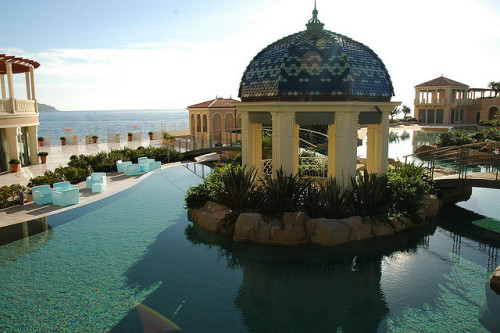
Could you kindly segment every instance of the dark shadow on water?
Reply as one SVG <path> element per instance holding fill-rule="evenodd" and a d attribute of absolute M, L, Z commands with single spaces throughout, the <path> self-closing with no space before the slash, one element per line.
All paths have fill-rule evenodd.
<path fill-rule="evenodd" d="M 415 251 L 424 240 L 427 233 L 433 233 L 435 228 L 408 232 L 382 240 L 358 243 L 350 246 L 333 249 L 318 247 L 289 248 L 243 244 L 233 244 L 230 238 L 213 234 L 187 222 L 186 218 L 179 218 L 179 222 L 162 232 L 148 248 L 147 254 L 126 272 L 127 284 L 140 290 L 161 284 L 142 303 L 178 325 L 186 332 L 317 332 L 334 331 L 338 328 L 346 332 L 373 332 L 384 328 L 389 310 L 380 286 L 382 257 L 397 251 Z M 137 310 L 133 308 L 112 330 L 112 332 L 144 332 Z"/>

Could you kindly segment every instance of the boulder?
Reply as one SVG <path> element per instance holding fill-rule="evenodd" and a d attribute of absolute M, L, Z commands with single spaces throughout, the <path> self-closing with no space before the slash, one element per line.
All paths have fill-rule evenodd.
<path fill-rule="evenodd" d="M 261 218 L 258 223 L 257 228 L 255 231 L 255 235 L 254 239 L 256 243 L 260 243 L 267 244 L 272 243 L 271 238 L 271 230 L 273 227 L 278 225 L 277 220 L 267 221 Z"/>
<path fill-rule="evenodd" d="M 307 213 L 303 212 L 286 212 L 283 214 L 283 218 L 282 220 L 285 227 L 286 228 L 290 226 L 301 226 L 305 225 L 306 221 L 310 219 L 310 218 Z"/>
<path fill-rule="evenodd" d="M 208 201 L 202 208 L 198 209 L 189 209 L 189 215 L 192 221 L 198 224 L 206 230 L 214 232 L 220 230 L 220 222 L 227 214 L 231 212 L 229 208 L 223 205 Z"/>
<path fill-rule="evenodd" d="M 394 234 L 394 229 L 389 224 L 378 221 L 375 221 L 373 224 L 373 233 L 374 237 L 388 236 Z"/>
<path fill-rule="evenodd" d="M 409 228 L 413 226 L 414 226 L 414 224 L 412 220 L 410 218 L 406 217 L 401 217 L 392 221 L 395 228 L 398 232 Z"/>
<path fill-rule="evenodd" d="M 373 237 L 373 229 L 372 224 L 365 221 L 359 216 L 354 216 L 342 220 L 344 223 L 349 226 L 350 229 L 349 240 L 353 241 L 367 239 Z"/>
<path fill-rule="evenodd" d="M 490 288 L 494 291 L 499 295 L 500 295 L 500 266 L 498 266 L 492 274 L 489 281 L 490 283 Z"/>
<path fill-rule="evenodd" d="M 342 244 L 349 241 L 350 226 L 342 220 L 319 218 L 312 222 L 307 221 L 306 225 L 309 224 L 309 230 L 312 224 L 314 226 L 313 231 L 311 235 L 311 243 L 318 244 L 326 246 L 330 246 Z"/>
<path fill-rule="evenodd" d="M 261 214 L 255 213 L 241 213 L 238 218 L 235 224 L 235 228 L 233 238 L 234 241 L 255 241 L 255 237 L 257 229 L 258 229 L 261 218 Z"/>
<path fill-rule="evenodd" d="M 283 229 L 278 225 L 274 225 L 276 226 L 271 227 L 271 244 L 288 245 L 297 245 L 308 244 L 310 241 L 306 234 L 304 225 L 289 227 Z"/>
<path fill-rule="evenodd" d="M 430 219 L 434 219 L 437 215 L 441 204 L 439 198 L 435 195 L 428 195 L 424 196 L 423 200 L 426 204 L 426 207 L 424 208 L 425 216 L 426 218 Z"/>

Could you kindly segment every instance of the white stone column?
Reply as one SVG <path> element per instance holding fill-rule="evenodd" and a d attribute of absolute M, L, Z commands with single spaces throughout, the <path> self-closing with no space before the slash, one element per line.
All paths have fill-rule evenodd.
<path fill-rule="evenodd" d="M 5 62 L 7 73 L 7 77 L 9 94 L 9 98 L 11 102 L 11 108 L 13 113 L 15 113 L 15 104 L 14 97 L 15 99 L 14 92 L 13 78 L 12 67 L 12 62 L 11 64 L 8 60 L 7 62 Z"/>
<path fill-rule="evenodd" d="M 335 112 L 336 133 L 335 154 L 335 177 L 339 183 L 345 186 L 349 184 L 351 177 L 356 177 L 357 155 L 357 128 L 359 112 Z"/>
<path fill-rule="evenodd" d="M 375 172 L 376 149 L 376 131 L 377 125 L 368 125 L 367 128 L 367 152 L 366 167 L 367 171 L 371 173 Z"/>
<path fill-rule="evenodd" d="M 272 133 L 273 139 L 272 144 L 273 176 L 276 176 L 276 173 L 281 167 L 286 175 L 295 174 L 294 166 L 296 165 L 295 159 L 298 158 L 297 152 L 294 152 L 296 146 L 294 142 L 295 134 L 295 112 L 271 112 L 272 118 Z"/>
<path fill-rule="evenodd" d="M 0 74 L 1 93 L 1 97 L 2 99 L 6 99 L 6 95 L 5 82 L 5 76 L 4 74 Z"/>
<path fill-rule="evenodd" d="M 37 126 L 35 125 L 36 126 L 31 126 L 27 127 L 28 134 L 29 138 L 29 148 L 30 160 L 31 164 L 36 165 L 34 164 L 39 164 L 38 152 L 37 131 Z"/>
<path fill-rule="evenodd" d="M 384 174 L 387 173 L 388 159 L 389 130 L 389 112 L 382 112 L 382 118 L 381 123 L 376 125 L 375 132 L 375 157 L 374 162 L 373 172 L 380 174 Z"/>
<path fill-rule="evenodd" d="M 298 124 L 294 124 L 294 139 L 293 137 L 294 147 L 293 149 L 294 153 L 294 163 L 293 174 L 297 174 L 299 171 L 299 135 L 300 129 Z"/>
<path fill-rule="evenodd" d="M 35 86 L 34 75 L 34 69 L 30 67 L 30 73 L 31 91 L 31 96 L 33 100 L 36 100 Z"/>
<path fill-rule="evenodd" d="M 332 124 L 328 126 L 328 178 L 335 178 L 336 158 L 336 124 Z"/>
<path fill-rule="evenodd" d="M 7 139 L 8 146 L 9 160 L 12 159 L 19 159 L 19 148 L 17 138 L 17 130 L 16 126 L 11 128 L 5 128 Z"/>
<path fill-rule="evenodd" d="M 242 134 L 242 166 L 249 170 L 253 166 L 258 173 L 262 172 L 262 124 L 254 124 L 250 123 L 249 116 L 249 112 L 242 112 L 241 116 L 242 122 L 242 126 L 241 130 Z"/>
<path fill-rule="evenodd" d="M 26 86 L 26 90 L 27 100 L 31 100 L 31 90 L 30 81 L 30 77 L 28 72 L 26 72 L 25 75 Z"/>

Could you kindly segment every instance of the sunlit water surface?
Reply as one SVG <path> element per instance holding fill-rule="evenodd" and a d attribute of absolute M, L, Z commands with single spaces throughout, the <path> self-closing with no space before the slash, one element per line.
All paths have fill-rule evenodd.
<path fill-rule="evenodd" d="M 165 328 L 174 323 L 187 332 L 371 332 L 449 331 L 488 332 L 479 320 L 485 303 L 485 283 L 494 268 L 500 264 L 498 257 L 499 245 L 468 225 L 479 216 L 471 210 L 500 219 L 499 196 L 475 189 L 470 202 L 442 211 L 436 226 L 387 238 L 333 249 L 313 248 L 288 249 L 260 246 L 237 245 L 193 227 L 188 221 L 183 199 L 187 188 L 200 182 L 201 166 L 189 168 L 181 166 L 154 173 L 133 188 L 98 202 L 49 217 L 52 230 L 0 247 L 0 332 L 100 332 L 141 332 L 156 326 Z"/>

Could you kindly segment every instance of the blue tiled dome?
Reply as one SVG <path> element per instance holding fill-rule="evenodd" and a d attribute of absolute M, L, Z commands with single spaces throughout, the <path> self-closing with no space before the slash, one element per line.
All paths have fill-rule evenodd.
<path fill-rule="evenodd" d="M 323 29 L 323 25 L 315 17 L 308 23 L 308 29 L 283 38 L 269 45 L 254 57 L 244 72 L 239 89 L 239 96 L 242 101 L 271 100 L 311 100 L 315 101 L 336 100 L 389 101 L 394 94 L 392 83 L 389 74 L 380 58 L 368 47 L 345 36 Z"/>

